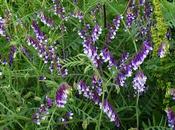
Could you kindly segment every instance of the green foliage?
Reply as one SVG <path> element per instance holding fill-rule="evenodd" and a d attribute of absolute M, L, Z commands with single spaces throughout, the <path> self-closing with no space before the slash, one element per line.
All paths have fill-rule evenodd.
<path fill-rule="evenodd" d="M 175 2 L 170 3 L 165 0 L 153 0 L 152 3 L 154 6 L 153 14 L 154 13 L 153 21 L 155 20 L 151 35 L 154 43 L 154 57 L 148 57 L 139 69 L 143 71 L 147 77 L 147 91 L 138 97 L 134 92 L 132 85 L 133 76 L 127 79 L 126 83 L 126 87 L 119 87 L 115 82 L 115 78 L 119 71 L 119 69 L 114 67 L 108 70 L 106 62 L 100 68 L 96 68 L 88 57 L 83 52 L 82 39 L 79 37 L 77 32 L 83 28 L 83 24 L 79 23 L 75 18 L 71 18 L 66 21 L 62 20 L 53 14 L 52 5 L 52 0 L 35 0 L 31 1 L 17 0 L 0 0 L 0 15 L 7 19 L 6 27 L 7 34 L 13 38 L 8 43 L 4 37 L 0 37 L 0 48 L 1 60 L 9 57 L 10 45 L 16 45 L 17 51 L 12 66 L 6 65 L 0 65 L 0 86 L 0 130 L 65 130 L 114 130 L 118 129 L 123 130 L 137 130 L 137 126 L 141 130 L 169 130 L 166 115 L 164 109 L 168 106 L 174 107 L 174 103 L 171 99 L 172 97 L 168 94 L 169 89 L 174 87 L 175 81 L 175 75 L 174 71 L 175 65 L 175 48 L 174 43 L 175 39 L 173 37 L 170 46 L 170 51 L 165 59 L 160 59 L 156 57 L 158 48 L 161 42 L 166 42 L 168 50 L 169 41 L 165 37 L 168 27 L 175 28 Z M 127 0 L 78 0 L 78 4 L 74 4 L 72 0 L 62 0 L 62 5 L 65 7 L 66 15 L 74 11 L 81 10 L 85 17 L 82 23 L 89 23 L 92 27 L 97 23 L 94 23 L 94 16 L 90 13 L 97 5 L 101 5 L 99 11 L 96 13 L 97 21 L 103 30 L 99 40 L 93 44 L 101 50 L 104 46 L 105 38 L 108 30 L 105 26 L 105 19 L 107 24 L 110 24 L 115 16 L 121 14 L 126 15 L 126 10 L 129 3 Z M 56 52 L 60 59 L 60 63 L 66 68 L 68 68 L 68 76 L 62 77 L 55 71 L 52 73 L 49 72 L 49 65 L 43 63 L 42 59 L 38 55 L 37 51 L 32 47 L 27 45 L 26 38 L 30 35 L 34 37 L 34 33 L 31 27 L 32 20 L 37 20 L 37 13 L 42 11 L 55 21 L 54 29 L 50 28 L 39 22 L 38 23 L 42 30 L 48 38 L 48 45 L 56 46 Z M 78 94 L 77 89 L 77 82 L 84 80 L 88 86 L 92 86 L 92 76 L 94 74 L 103 79 L 103 90 L 102 99 L 108 99 L 119 116 L 121 127 L 117 128 L 94 102 Z M 129 62 L 139 49 L 144 38 L 137 39 L 139 27 L 135 24 L 127 32 L 125 22 L 127 18 L 124 18 L 115 38 L 108 46 L 111 53 L 118 62 L 122 53 L 126 51 L 130 53 Z M 44 103 L 45 97 L 47 95 L 55 100 L 55 94 L 58 87 L 62 82 L 66 82 L 71 86 L 72 90 L 70 94 L 68 102 L 65 107 L 60 109 L 55 104 L 49 111 L 49 116 L 39 125 L 34 124 L 31 119 L 32 115 L 40 105 Z M 73 119 L 64 123 L 59 120 L 69 111 L 74 113 Z M 30 54 L 30 58 L 25 55 L 21 50 L 22 46 L 26 48 Z M 67 28 L 66 32 L 61 31 L 58 26 L 64 24 Z M 39 76 L 45 76 L 47 80 L 40 80 Z M 106 9 L 106 20 L 104 17 L 104 4 Z M 134 70 L 133 75 L 136 73 Z"/>

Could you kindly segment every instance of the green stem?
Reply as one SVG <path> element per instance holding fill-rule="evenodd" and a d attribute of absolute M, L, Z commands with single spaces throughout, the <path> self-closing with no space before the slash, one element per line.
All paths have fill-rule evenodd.
<path fill-rule="evenodd" d="M 137 125 L 137 130 L 139 130 L 139 92 L 137 93 L 136 106 L 136 113 Z"/>

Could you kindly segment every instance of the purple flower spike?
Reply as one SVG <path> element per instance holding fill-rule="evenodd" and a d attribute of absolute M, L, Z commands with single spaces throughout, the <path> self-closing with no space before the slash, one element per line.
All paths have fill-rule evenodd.
<path fill-rule="evenodd" d="M 79 92 L 79 94 L 81 94 L 85 97 L 89 99 L 92 99 L 92 94 L 93 96 L 91 89 L 90 91 L 90 87 L 85 84 L 84 81 L 80 81 L 77 88 Z"/>
<path fill-rule="evenodd" d="M 107 42 L 111 42 L 111 39 L 112 41 L 115 37 L 118 30 L 120 26 L 121 21 L 123 18 L 123 17 L 121 14 L 120 16 L 116 16 L 114 20 L 113 18 L 113 22 L 108 28 L 109 31 L 107 35 Z"/>
<path fill-rule="evenodd" d="M 85 41 L 83 44 L 84 50 L 83 48 L 84 52 L 91 61 L 96 67 L 98 67 L 100 62 L 100 58 L 97 52 L 97 47 L 93 46 L 92 43 L 91 38 L 90 38 L 86 40 Z"/>
<path fill-rule="evenodd" d="M 32 119 L 35 124 L 40 125 L 41 121 L 46 119 L 47 115 L 49 114 L 48 110 L 49 110 L 47 106 L 43 104 L 41 104 L 41 105 L 37 110 L 37 112 L 32 115 Z"/>
<path fill-rule="evenodd" d="M 161 43 L 161 44 L 158 50 L 158 56 L 161 58 L 165 57 L 166 49 L 166 44 L 165 43 Z"/>
<path fill-rule="evenodd" d="M 123 53 L 120 59 L 118 67 L 119 66 L 120 68 L 124 67 L 125 62 L 127 61 L 129 57 L 129 53 L 127 52 L 125 53 Z"/>
<path fill-rule="evenodd" d="M 16 50 L 17 50 L 15 46 L 11 46 L 9 56 L 9 65 L 11 66 L 13 62 L 15 56 Z"/>
<path fill-rule="evenodd" d="M 96 24 L 93 29 L 91 37 L 92 37 L 92 41 L 94 42 L 99 39 L 99 37 L 102 32 L 102 28 L 97 24 Z"/>
<path fill-rule="evenodd" d="M 102 109 L 105 114 L 106 112 L 106 114 L 110 120 L 111 122 L 115 122 L 116 126 L 119 127 L 120 126 L 119 119 L 117 114 L 112 107 L 110 103 L 106 100 L 105 99 L 103 105 L 101 102 L 100 107 Z"/>
<path fill-rule="evenodd" d="M 174 111 L 170 108 L 169 107 L 166 111 L 168 120 L 168 123 L 169 127 L 173 128 L 173 130 L 175 129 L 175 115 Z"/>
<path fill-rule="evenodd" d="M 85 40 L 86 38 L 87 36 L 88 38 L 88 30 L 90 29 L 90 25 L 88 24 L 86 24 L 84 28 L 78 32 L 78 34 L 81 38 Z"/>
<path fill-rule="evenodd" d="M 139 4 L 142 6 L 144 6 L 145 2 L 145 0 L 139 0 Z"/>
<path fill-rule="evenodd" d="M 48 27 L 52 27 L 54 25 L 54 21 L 50 18 L 49 19 L 46 15 L 45 16 L 43 12 L 40 12 L 38 15 L 38 16 L 42 23 L 48 26 Z"/>
<path fill-rule="evenodd" d="M 136 74 L 132 83 L 133 83 L 133 87 L 136 92 L 136 94 L 139 93 L 140 94 L 144 92 L 145 90 L 145 85 L 147 78 L 143 73 L 144 72 L 138 71 Z"/>
<path fill-rule="evenodd" d="M 117 68 L 117 64 L 114 58 L 108 49 L 109 48 L 104 48 L 101 52 L 100 56 L 101 54 L 103 61 L 104 62 L 108 62 L 108 67 L 110 70 L 112 66 L 113 66 Z"/>
<path fill-rule="evenodd" d="M 50 108 L 53 106 L 53 102 L 52 99 L 47 96 L 46 95 L 46 99 L 45 97 L 47 107 Z"/>
<path fill-rule="evenodd" d="M 66 102 L 67 103 L 69 91 L 70 91 L 70 86 L 66 83 L 64 83 L 60 85 L 56 93 L 56 97 L 55 100 L 56 98 L 56 103 L 57 107 L 61 107 L 61 108 L 65 107 Z"/>
<path fill-rule="evenodd" d="M 35 49 L 36 50 L 37 50 L 39 57 L 43 58 L 44 62 L 44 63 L 48 63 L 49 58 L 49 54 L 47 50 L 47 46 L 40 43 L 38 40 L 31 37 L 28 37 L 27 41 L 28 43 L 28 45 L 32 45 Z"/>
<path fill-rule="evenodd" d="M 102 81 L 103 80 L 99 79 L 95 74 L 92 79 L 93 88 L 96 92 L 98 95 L 99 96 L 103 95 L 102 94 Z"/>
<path fill-rule="evenodd" d="M 127 16 L 126 23 L 127 27 L 130 28 L 131 28 L 131 26 L 134 20 L 135 20 L 135 16 L 132 12 L 128 12 L 126 18 Z"/>
<path fill-rule="evenodd" d="M 34 30 L 36 37 L 39 42 L 43 42 L 47 43 L 47 39 L 45 35 L 40 29 L 36 21 L 33 21 L 32 24 L 32 29 Z"/>
<path fill-rule="evenodd" d="M 59 0 L 52 0 L 54 4 L 54 9 L 55 15 L 57 15 L 62 19 L 66 21 L 67 21 L 68 17 L 65 16 L 65 8 L 61 6 L 61 4 Z"/>
<path fill-rule="evenodd" d="M 116 83 L 121 86 L 124 86 L 125 82 L 126 79 L 132 75 L 132 69 L 130 64 L 126 64 L 128 65 L 124 65 L 121 69 L 120 67 L 120 71 L 116 78 Z"/>
<path fill-rule="evenodd" d="M 78 19 L 80 23 L 81 21 L 82 23 L 83 17 L 84 17 L 82 12 L 78 11 L 74 13 L 71 15 L 71 16 Z"/>
<path fill-rule="evenodd" d="M 136 56 L 132 59 L 131 63 L 134 70 L 137 70 L 138 68 L 143 62 L 149 53 L 152 49 L 152 48 L 149 41 L 144 41 L 142 49 L 141 48 L 140 52 L 138 52 Z"/>
<path fill-rule="evenodd" d="M 5 18 L 4 20 L 1 16 L 0 18 L 0 35 L 4 37 L 6 36 L 5 29 Z"/>

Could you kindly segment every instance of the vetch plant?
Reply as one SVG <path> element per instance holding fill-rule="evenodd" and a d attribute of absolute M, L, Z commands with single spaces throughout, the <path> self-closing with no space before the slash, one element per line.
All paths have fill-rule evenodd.
<path fill-rule="evenodd" d="M 152 130 L 163 130 L 174 129 L 174 108 L 175 106 L 174 101 L 175 95 L 174 86 L 175 82 L 174 78 L 175 54 L 174 42 L 175 38 L 173 37 L 175 25 L 173 17 L 175 5 L 164 0 L 160 1 L 156 0 L 142 0 L 104 1 L 92 0 L 85 1 L 74 0 L 70 1 L 66 0 L 38 0 L 36 1 L 0 1 L 0 71 L 3 75 L 0 75 L 0 129 L 5 130 L 12 129 L 16 130 L 25 129 L 44 129 L 48 130 L 59 129 L 71 129 L 110 130 L 117 129 L 122 130 L 141 129 Z"/>

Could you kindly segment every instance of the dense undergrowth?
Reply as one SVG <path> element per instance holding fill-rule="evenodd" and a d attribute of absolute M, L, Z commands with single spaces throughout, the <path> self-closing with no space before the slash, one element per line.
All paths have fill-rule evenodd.
<path fill-rule="evenodd" d="M 123 130 L 166 130 L 175 129 L 175 88 L 174 90 L 175 81 L 175 2 L 163 0 L 76 0 L 25 0 L 0 0 L 0 105 L 0 130 L 62 130 L 66 129 L 71 130 L 114 130 L 118 129 Z"/>

